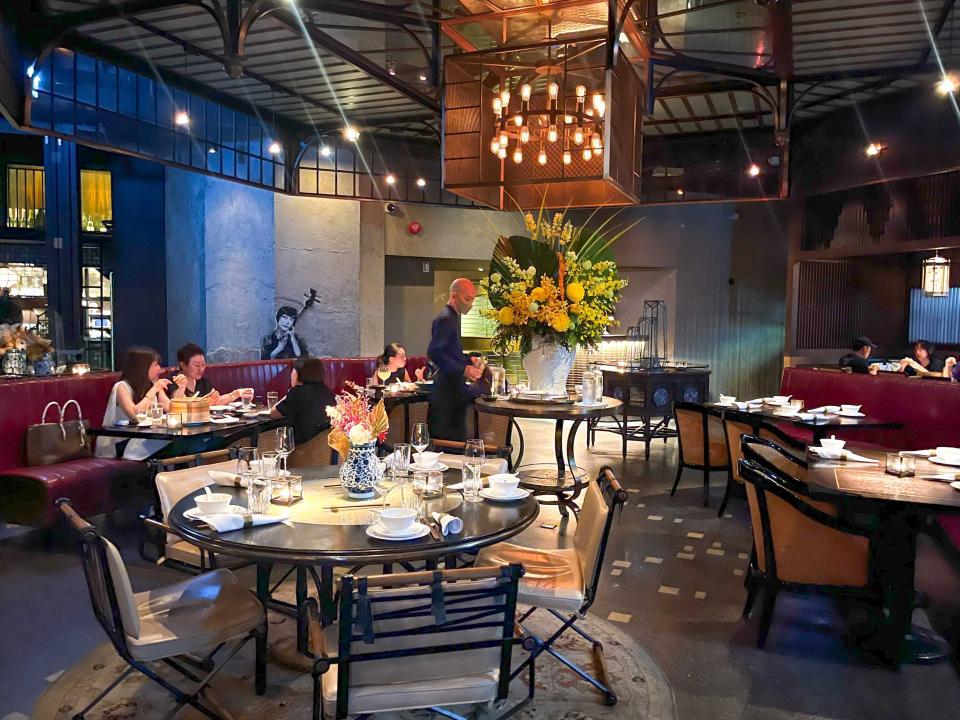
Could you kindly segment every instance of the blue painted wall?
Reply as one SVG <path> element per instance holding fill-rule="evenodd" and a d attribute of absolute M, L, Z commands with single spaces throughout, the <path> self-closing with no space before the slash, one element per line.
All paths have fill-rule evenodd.
<path fill-rule="evenodd" d="M 176 349 L 187 342 L 206 343 L 205 248 L 205 200 L 206 176 L 174 168 L 166 168 L 165 197 L 165 252 L 167 271 L 166 286 L 167 336 L 168 358 L 175 360 Z"/>

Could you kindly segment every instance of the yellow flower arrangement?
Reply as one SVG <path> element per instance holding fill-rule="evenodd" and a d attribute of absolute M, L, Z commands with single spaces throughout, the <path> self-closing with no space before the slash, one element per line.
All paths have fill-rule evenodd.
<path fill-rule="evenodd" d="M 491 307 L 483 312 L 485 316 L 495 321 L 497 328 L 492 345 L 497 352 L 507 353 L 516 349 L 528 353 L 535 334 L 569 348 L 576 346 L 595 347 L 608 327 L 617 326 L 612 316 L 621 291 L 628 283 L 618 275 L 616 263 L 609 257 L 608 247 L 627 230 L 614 233 L 604 232 L 604 223 L 597 231 L 588 231 L 566 220 L 564 213 L 556 213 L 548 220 L 542 208 L 539 217 L 526 213 L 523 221 L 531 237 L 501 237 L 493 257 L 490 276 L 481 281 L 480 292 L 489 299 Z"/>

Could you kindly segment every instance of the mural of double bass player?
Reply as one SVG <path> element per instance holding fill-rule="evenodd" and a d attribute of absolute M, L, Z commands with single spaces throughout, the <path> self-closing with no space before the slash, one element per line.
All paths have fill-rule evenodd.
<path fill-rule="evenodd" d="M 302 307 L 299 311 L 291 306 L 282 306 L 277 310 L 275 318 L 276 322 L 274 330 L 261 339 L 260 360 L 281 359 L 289 359 L 309 356 L 309 351 L 303 339 L 294 332 L 295 325 L 305 311 L 312 307 L 318 301 L 316 289 L 310 288 L 309 292 L 304 294 L 305 299 Z"/>

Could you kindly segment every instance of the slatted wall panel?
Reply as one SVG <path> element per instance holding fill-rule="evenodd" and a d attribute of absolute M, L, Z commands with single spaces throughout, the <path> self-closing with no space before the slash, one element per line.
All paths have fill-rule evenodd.
<path fill-rule="evenodd" d="M 799 268 L 798 289 L 798 306 L 800 310 L 797 321 L 796 343 L 798 349 L 826 349 L 847 347 L 862 325 L 863 304 L 856 290 L 857 269 L 854 263 L 847 261 L 802 261 Z"/>
<path fill-rule="evenodd" d="M 954 345 L 960 343 L 960 288 L 954 286 L 947 297 L 932 297 L 925 295 L 922 289 L 918 288 L 911 289 L 910 296 L 909 341 L 925 340 L 935 343 Z"/>

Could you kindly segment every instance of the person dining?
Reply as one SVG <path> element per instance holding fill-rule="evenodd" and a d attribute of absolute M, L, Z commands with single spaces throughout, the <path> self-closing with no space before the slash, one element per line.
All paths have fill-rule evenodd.
<path fill-rule="evenodd" d="M 413 382 L 406 368 L 407 362 L 407 356 L 405 348 L 401 344 L 394 342 L 386 345 L 383 354 L 378 357 L 378 367 L 386 366 L 391 373 L 386 380 L 382 380 L 377 376 L 377 380 L 385 386 L 402 382 Z M 415 371 L 415 376 L 418 381 L 423 381 L 425 368 L 420 368 Z"/>
<path fill-rule="evenodd" d="M 840 358 L 839 362 L 840 368 L 849 368 L 849 371 L 858 374 L 867 374 L 876 375 L 878 371 L 878 366 L 867 362 L 873 350 L 878 347 L 867 336 L 858 336 L 852 344 L 852 351 Z"/>
<path fill-rule="evenodd" d="M 103 419 L 103 426 L 113 426 L 124 420 L 132 424 L 138 423 L 138 414 L 146 413 L 156 404 L 165 410 L 169 409 L 170 402 L 166 392 L 172 381 L 160 377 L 162 370 L 159 353 L 149 348 L 132 348 L 127 351 L 123 362 L 120 379 L 111 389 Z M 134 438 L 127 440 L 120 438 L 101 436 L 96 439 L 95 454 L 99 457 L 116 459 L 118 443 L 127 443 L 122 448 L 122 457 L 131 460 L 145 460 L 162 451 L 170 441 Z"/>
<path fill-rule="evenodd" d="M 488 391 L 488 385 L 481 381 L 483 374 L 483 359 L 472 359 L 464 355 L 460 333 L 460 315 L 466 314 L 472 307 L 477 293 L 474 285 L 468 278 L 458 278 L 451 283 L 448 301 L 444 308 L 433 321 L 428 356 L 437 369 L 431 390 L 429 414 L 429 431 L 432 438 L 460 441 L 466 440 L 466 412 L 474 398 Z M 468 387 L 466 381 L 473 382 Z"/>
<path fill-rule="evenodd" d="M 914 343 L 912 349 L 912 357 L 907 357 L 900 360 L 898 371 L 903 373 L 907 376 L 922 376 L 949 377 L 949 373 L 945 372 L 945 364 L 943 360 L 933 357 L 934 347 L 925 341 L 919 340 Z"/>
<path fill-rule="evenodd" d="M 222 396 L 204 375 L 206 369 L 205 352 L 200 346 L 194 343 L 188 343 L 177 351 L 177 357 L 180 373 L 171 378 L 175 387 L 171 389 L 170 397 L 176 398 L 187 397 L 209 397 L 211 405 L 228 404 L 238 399 L 245 392 L 252 394 L 252 389 L 240 388 Z"/>
<path fill-rule="evenodd" d="M 319 358 L 297 358 L 291 373 L 291 388 L 283 399 L 270 412 L 272 418 L 286 418 L 294 431 L 294 439 L 297 446 L 305 443 L 322 431 L 330 428 L 330 422 L 325 408 L 336 405 L 336 401 L 332 392 L 326 385 L 323 378 L 323 364 Z"/>

